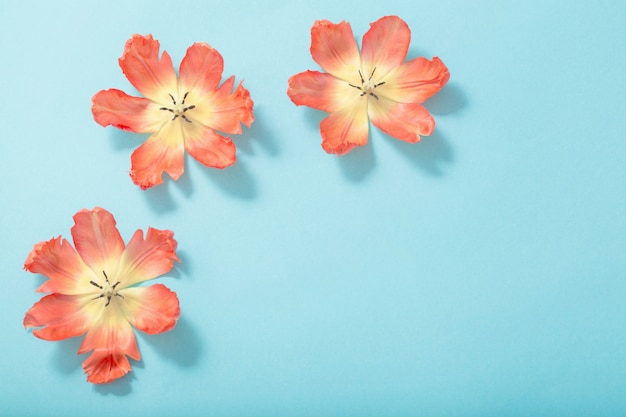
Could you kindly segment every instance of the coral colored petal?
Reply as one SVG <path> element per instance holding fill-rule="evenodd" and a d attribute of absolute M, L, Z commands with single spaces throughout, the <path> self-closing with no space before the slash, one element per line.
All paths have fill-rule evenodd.
<path fill-rule="evenodd" d="M 381 98 L 377 101 L 371 100 L 369 110 L 370 118 L 373 124 L 384 132 L 398 139 L 412 143 L 420 141 L 421 139 L 420 135 L 427 136 L 431 134 L 435 127 L 435 121 L 429 113 L 421 104 L 415 103 L 396 103 Z"/>
<path fill-rule="evenodd" d="M 180 93 L 191 92 L 195 92 L 204 93 L 215 90 L 221 79 L 224 64 L 223 59 L 217 50 L 205 43 L 194 43 L 187 51 L 180 65 L 179 76 Z"/>
<path fill-rule="evenodd" d="M 401 64 L 391 71 L 385 78 L 386 83 L 378 87 L 376 93 L 391 100 L 406 103 L 422 103 L 441 89 L 446 84 L 449 79 L 450 75 L 448 70 L 441 60 L 436 56 L 431 60 L 421 57 Z"/>
<path fill-rule="evenodd" d="M 359 78 L 358 71 L 360 68 L 360 60 L 358 47 L 351 28 L 350 24 L 344 21 L 338 24 L 335 24 L 327 20 L 318 20 L 313 25 L 311 31 L 311 45 L 310 50 L 313 58 L 325 71 L 342 80 L 353 83 L 359 83 Z"/>
<path fill-rule="evenodd" d="M 99 277 L 103 277 L 103 271 L 113 274 L 116 272 L 119 258 L 124 248 L 124 242 L 116 226 L 116 222 L 112 214 L 101 208 L 97 207 L 92 210 L 88 210 L 84 209 L 75 214 L 73 218 L 76 224 L 70 229 L 76 249 L 84 261 L 93 271 Z"/>
<path fill-rule="evenodd" d="M 143 36 L 139 35 L 133 35 L 133 37 L 126 42 L 124 51 L 122 56 L 119 60 L 119 64 L 127 78 L 136 89 L 146 97 L 153 101 L 163 105 L 171 105 L 171 100 L 168 94 L 172 94 L 177 92 L 177 87 L 176 74 L 174 70 L 170 56 L 164 51 L 159 60 L 159 52 L 160 46 L 159 42 L 153 39 L 152 35 Z"/>
<path fill-rule="evenodd" d="M 234 134 L 242 134 L 241 122 L 249 128 L 254 119 L 253 112 L 253 102 L 248 91 L 240 82 L 237 87 L 233 90 L 234 82 L 234 77 L 230 77 L 216 90 L 199 96 L 190 94 L 190 100 L 196 104 L 196 108 L 188 114 L 193 122 L 199 122 L 205 126 L 225 133 Z M 187 132 L 195 127 L 187 124 L 185 127 Z"/>
<path fill-rule="evenodd" d="M 378 78 L 382 77 L 395 67 L 404 61 L 407 53 L 410 42 L 410 30 L 407 24 L 403 20 L 396 16 L 386 16 L 371 24 L 369 29 L 363 37 L 361 56 L 363 75 L 368 77 L 374 70 Z"/>
<path fill-rule="evenodd" d="M 37 243 L 25 261 L 24 268 L 33 273 L 38 273 L 50 278 L 37 289 L 38 292 L 52 292 L 69 295 L 76 294 L 83 294 L 91 290 L 88 277 L 94 274 L 92 270 L 85 264 L 80 256 L 67 240 L 58 237 L 45 242 Z"/>
<path fill-rule="evenodd" d="M 287 93 L 291 100 L 297 105 L 303 105 L 328 112 L 333 112 L 347 105 L 349 101 L 354 95 L 354 90 L 345 82 L 340 80 L 329 74 L 316 71 L 307 71 L 293 76 L 288 80 L 288 88 Z"/>
<path fill-rule="evenodd" d="M 149 334 L 158 334 L 172 329 L 180 316 L 180 311 L 179 302 L 176 294 L 161 284 L 156 284 L 149 287 L 134 287 L 123 290 L 124 300 L 124 308 L 129 322 L 137 329 L 145 332 Z"/>
<path fill-rule="evenodd" d="M 132 369 L 126 355 L 136 360 L 141 359 L 137 346 L 133 329 L 120 311 L 111 311 L 103 314 L 101 322 L 93 326 L 87 333 L 78 351 L 79 355 L 93 350 L 92 354 L 83 362 L 83 368 L 88 377 L 88 381 L 94 383 L 107 383 L 123 376 Z M 119 307 L 113 303 L 105 309 L 116 309 Z"/>
<path fill-rule="evenodd" d="M 230 138 L 219 135 L 214 130 L 201 126 L 192 131 L 188 131 L 185 143 L 186 149 L 191 156 L 206 166 L 217 168 L 224 168 L 235 163 L 236 159 L 236 147 Z"/>
<path fill-rule="evenodd" d="M 156 131 L 163 123 L 163 117 L 168 116 L 158 109 L 159 106 L 147 99 L 143 98 L 130 96 L 120 90 L 112 89 L 107 90 L 103 90 L 95 94 L 92 99 L 92 111 L 95 121 L 104 127 L 111 125 L 119 129 L 141 133 L 152 132 Z"/>
<path fill-rule="evenodd" d="M 322 137 L 322 147 L 326 152 L 341 155 L 345 154 L 352 150 L 355 146 L 362 146 L 367 143 L 368 133 L 367 99 L 363 97 L 358 97 L 354 103 L 332 113 L 320 123 L 320 129 Z"/>
<path fill-rule="evenodd" d="M 184 172 L 184 142 L 181 123 L 186 123 L 179 118 L 176 120 L 167 122 L 161 130 L 151 136 L 147 141 L 134 151 L 131 157 L 131 167 L 130 175 L 134 183 L 145 189 L 163 183 L 162 174 L 164 171 L 174 180 L 178 179 Z"/>
<path fill-rule="evenodd" d="M 176 255 L 177 242 L 173 237 L 173 232 L 166 230 L 162 230 L 149 228 L 144 240 L 143 230 L 137 230 L 132 237 L 120 259 L 118 273 L 116 278 L 120 283 L 120 288 L 128 287 L 147 280 L 153 279 L 168 272 L 172 269 L 174 260 L 180 261 Z"/>
<path fill-rule="evenodd" d="M 88 376 L 86 381 L 96 384 L 102 384 L 109 383 L 117 379 L 122 377 L 132 370 L 131 366 L 126 355 L 122 354 L 109 353 L 108 351 L 96 350 L 83 362 L 83 367 L 84 371 Z"/>
<path fill-rule="evenodd" d="M 42 339 L 53 341 L 61 340 L 81 335 L 87 331 L 94 316 L 85 307 L 86 299 L 81 297 L 57 294 L 51 294 L 44 297 L 30 308 L 24 317 L 24 326 L 27 328 L 40 328 L 33 330 L 33 334 Z"/>

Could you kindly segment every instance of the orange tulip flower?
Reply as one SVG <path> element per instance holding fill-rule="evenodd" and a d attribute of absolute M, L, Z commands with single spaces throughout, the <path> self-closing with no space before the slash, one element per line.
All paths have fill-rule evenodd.
<path fill-rule="evenodd" d="M 37 302 L 25 315 L 24 327 L 34 329 L 33 334 L 41 339 L 55 341 L 86 334 L 78 353 L 93 352 L 82 364 L 88 381 L 94 383 L 108 383 L 127 374 L 132 369 L 127 356 L 135 360 L 141 359 L 132 327 L 150 334 L 162 333 L 173 328 L 180 314 L 179 302 L 176 294 L 160 283 L 145 288 L 136 285 L 166 273 L 172 269 L 174 260 L 179 261 L 175 253 L 177 244 L 171 231 L 149 228 L 145 238 L 141 229 L 136 231 L 129 243 L 125 246 L 112 215 L 101 207 L 90 210 L 81 210 L 74 217 L 75 224 L 71 230 L 75 247 L 60 237 L 36 244 L 23 266 L 30 272 L 44 274 L 48 279 L 36 291 L 50 293 Z"/>
<path fill-rule="evenodd" d="M 326 152 L 342 155 L 349 152 L 356 146 L 367 144 L 369 129 L 368 119 L 382 131 L 400 140 L 415 142 L 421 140 L 420 135 L 431 135 L 436 123 L 422 103 L 441 89 L 449 79 L 449 71 L 439 58 L 427 59 L 422 57 L 404 62 L 410 42 L 410 30 L 407 24 L 397 16 L 386 16 L 373 23 L 363 37 L 360 54 L 349 22 L 335 24 L 326 20 L 316 21 L 311 30 L 311 53 L 313 58 L 326 72 L 308 71 L 294 75 L 289 79 L 287 94 L 296 105 L 304 105 L 330 113 L 320 124 L 322 146 Z"/>

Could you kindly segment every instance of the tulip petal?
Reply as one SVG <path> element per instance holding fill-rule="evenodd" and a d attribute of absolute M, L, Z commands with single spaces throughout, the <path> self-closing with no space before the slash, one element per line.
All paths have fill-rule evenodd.
<path fill-rule="evenodd" d="M 405 62 L 395 68 L 385 77 L 386 83 L 377 88 L 377 94 L 392 100 L 405 103 L 422 103 L 439 91 L 447 82 L 450 76 L 448 69 L 437 56 L 430 60 L 420 57 L 407 62 Z"/>
<path fill-rule="evenodd" d="M 155 132 L 167 119 L 168 115 L 159 110 L 157 105 L 148 99 L 130 96 L 122 91 L 115 89 L 103 90 L 95 94 L 92 99 L 92 111 L 95 121 L 104 127 L 111 125 L 120 129 L 140 133 Z"/>
<path fill-rule="evenodd" d="M 180 92 L 183 94 L 187 92 L 200 94 L 215 90 L 220 82 L 223 70 L 223 59 L 219 52 L 206 43 L 195 43 L 188 48 L 185 56 L 180 64 L 179 79 Z"/>
<path fill-rule="evenodd" d="M 234 164 L 236 160 L 236 147 L 230 138 L 220 135 L 213 130 L 199 125 L 194 131 L 188 130 L 185 144 L 187 152 L 198 161 L 208 167 L 223 168 Z"/>
<path fill-rule="evenodd" d="M 164 171 L 174 180 L 178 179 L 184 172 L 184 142 L 181 123 L 187 123 L 178 118 L 177 120 L 169 121 L 156 133 L 149 137 L 145 143 L 135 150 L 131 156 L 131 167 L 130 175 L 134 183 L 145 189 L 163 183 L 162 174 Z"/>
<path fill-rule="evenodd" d="M 369 110 L 370 119 L 374 125 L 389 135 L 396 138 L 407 142 L 414 143 L 421 140 L 420 135 L 427 136 L 431 134 L 435 127 L 435 121 L 426 109 L 421 104 L 415 103 L 397 103 L 382 98 L 379 100 L 371 100 Z"/>
<path fill-rule="evenodd" d="M 386 16 L 371 24 L 369 29 L 363 36 L 361 56 L 361 67 L 364 76 L 369 76 L 375 71 L 378 80 L 385 75 L 395 67 L 403 62 L 406 56 L 410 42 L 410 30 L 407 24 L 403 20 L 396 16 Z"/>
<path fill-rule="evenodd" d="M 42 327 L 33 330 L 33 334 L 42 339 L 52 341 L 56 341 L 82 335 L 89 329 L 93 316 L 88 309 L 85 308 L 85 303 L 89 301 L 82 297 L 58 294 L 51 294 L 44 297 L 32 306 L 25 315 L 24 324 L 25 328 L 33 328 Z"/>
<path fill-rule="evenodd" d="M 173 67 L 171 59 L 168 53 L 164 51 L 159 60 L 159 52 L 160 46 L 159 42 L 153 39 L 152 35 L 143 36 L 141 35 L 134 35 L 126 42 L 124 51 L 122 56 L 119 60 L 119 65 L 129 81 L 142 95 L 153 101 L 162 105 L 171 105 L 171 100 L 169 94 L 177 93 L 177 87 L 176 74 Z"/>
<path fill-rule="evenodd" d="M 119 259 L 124 249 L 124 242 L 116 226 L 116 222 L 112 214 L 101 208 L 97 207 L 92 210 L 88 210 L 84 209 L 75 214 L 73 218 L 76 224 L 70 229 L 76 249 L 84 261 L 98 277 L 103 278 L 103 273 L 107 272 L 112 275 L 116 273 Z"/>
<path fill-rule="evenodd" d="M 23 268 L 30 272 L 42 274 L 48 278 L 37 290 L 39 292 L 52 292 L 69 295 L 83 294 L 91 290 L 88 277 L 94 274 L 92 270 L 85 264 L 80 256 L 67 240 L 57 237 L 45 242 L 38 243 L 29 254 Z"/>
<path fill-rule="evenodd" d="M 322 147 L 328 153 L 342 155 L 347 153 L 352 150 L 355 146 L 362 146 L 367 143 L 369 131 L 367 109 L 367 99 L 364 97 L 358 97 L 353 103 L 332 113 L 320 123 L 320 128 L 322 139 Z"/>
<path fill-rule="evenodd" d="M 122 377 L 132 370 L 130 363 L 126 355 L 117 353 L 111 353 L 105 350 L 95 350 L 83 363 L 84 372 L 88 375 L 87 381 L 96 384 L 102 384 L 109 383 L 117 379 Z"/>
<path fill-rule="evenodd" d="M 120 282 L 120 288 L 125 288 L 147 280 L 153 279 L 168 272 L 172 269 L 174 260 L 180 261 L 176 255 L 177 242 L 173 237 L 173 232 L 166 230 L 161 230 L 152 228 L 148 228 L 145 240 L 141 229 L 136 231 L 126 247 L 119 262 L 119 266 L 117 278 Z"/>
<path fill-rule="evenodd" d="M 180 316 L 180 311 L 179 302 L 176 294 L 161 284 L 156 284 L 149 287 L 136 287 L 124 289 L 124 307 L 127 320 L 137 329 L 145 332 L 149 334 L 158 334 L 172 329 Z"/>
<path fill-rule="evenodd" d="M 316 71 L 308 71 L 292 76 L 288 81 L 288 88 L 287 93 L 292 101 L 298 106 L 303 105 L 327 112 L 333 112 L 347 105 L 354 96 L 356 91 L 345 82 L 340 80 L 329 74 Z"/>
<path fill-rule="evenodd" d="M 327 72 L 338 78 L 350 83 L 355 84 L 359 82 L 359 77 L 358 72 L 360 68 L 360 60 L 358 47 L 349 23 L 344 21 L 338 24 L 335 24 L 327 20 L 318 20 L 313 25 L 311 29 L 311 44 L 310 51 L 313 59 L 317 63 Z"/>
<path fill-rule="evenodd" d="M 83 363 L 83 369 L 88 376 L 87 381 L 94 383 L 108 383 L 127 374 L 132 369 L 126 356 L 139 361 L 141 357 L 138 350 L 134 333 L 129 323 L 123 318 L 122 314 L 111 313 L 103 315 L 103 320 L 88 331 L 78 351 L 79 355 L 93 350 L 93 352 Z M 117 308 L 112 305 L 104 308 Z"/>
<path fill-rule="evenodd" d="M 216 90 L 197 96 L 190 95 L 191 99 L 196 105 L 195 109 L 189 114 L 194 123 L 198 122 L 206 127 L 230 134 L 242 134 L 241 122 L 249 128 L 254 119 L 253 112 L 253 102 L 248 91 L 240 82 L 237 87 L 233 90 L 234 82 L 234 77 L 231 76 Z M 186 132 L 193 130 L 194 126 L 186 125 L 185 128 Z"/>

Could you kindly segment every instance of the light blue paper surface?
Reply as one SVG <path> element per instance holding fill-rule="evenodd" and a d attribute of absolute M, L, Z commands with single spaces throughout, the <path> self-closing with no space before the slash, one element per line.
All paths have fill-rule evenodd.
<path fill-rule="evenodd" d="M 626 414 L 626 2 L 377 1 L 323 2 L 175 1 L 37 2 L 4 1 L 0 4 L 1 96 L 0 150 L 2 210 L 0 331 L 2 335 L 0 416 L 155 416 L 159 415 L 242 416 L 615 416 Z M 104 387 L 86 384 L 77 350 L 81 339 L 46 343 L 22 328 L 24 313 L 42 296 L 34 291 L 43 278 L 21 270 L 32 245 L 59 235 L 69 238 L 74 212 L 99 205 L 114 213 L 126 242 L 137 228 L 173 229 L 182 261 L 170 275 L 157 280 L 178 293 L 183 314 L 175 330 L 158 336 L 137 336 L 142 358 L 127 377 Z M 189 44 L 204 40 L 219 50 L 225 61 L 224 77 L 235 75 L 252 92 L 256 122 L 236 137 L 238 163 L 223 171 L 208 169 L 187 156 L 183 178 L 143 192 L 128 177 L 131 152 L 147 137 L 98 126 L 90 115 L 91 96 L 101 89 L 117 88 L 136 95 L 117 64 L 125 42 L 134 33 L 152 33 L 178 66 Z M 341 158 L 322 152 L 318 125 L 325 113 L 293 105 L 285 93 L 289 76 L 317 67 L 309 52 L 311 24 L 317 19 L 349 20 L 359 42 L 371 22 L 391 13 L 404 18 L 413 31 L 408 58 L 439 56 L 451 71 L 450 84 L 426 104 L 438 122 L 434 135 L 415 145 L 403 144 L 372 127 L 368 145 Z"/>

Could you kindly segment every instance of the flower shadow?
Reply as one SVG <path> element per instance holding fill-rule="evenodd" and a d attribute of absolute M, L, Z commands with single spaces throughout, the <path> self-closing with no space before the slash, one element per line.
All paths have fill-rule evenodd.
<path fill-rule="evenodd" d="M 185 171 L 181 177 L 175 181 L 170 178 L 167 174 L 163 173 L 163 183 L 141 191 L 152 209 L 159 214 L 169 212 L 174 210 L 177 208 L 177 204 L 174 200 L 171 194 L 170 187 L 175 186 L 181 191 L 184 196 L 189 197 L 193 192 L 193 187 L 190 174 L 189 173 L 188 165 L 190 161 L 186 154 L 185 157 Z"/>
<path fill-rule="evenodd" d="M 192 269 L 190 258 L 185 251 L 181 250 L 177 250 L 176 253 L 181 262 L 175 262 L 173 267 L 167 275 L 172 277 L 179 280 L 182 276 L 190 276 L 190 272 Z"/>
<path fill-rule="evenodd" d="M 131 371 L 123 377 L 113 381 L 107 384 L 93 384 L 93 390 L 98 393 L 102 395 L 107 395 L 124 396 L 130 394 L 132 391 L 132 387 L 131 382 L 136 379 L 135 373 Z M 131 364 L 133 368 L 143 368 L 143 360 L 137 361 L 131 360 Z"/>
<path fill-rule="evenodd" d="M 443 164 L 453 162 L 454 158 L 452 147 L 440 131 L 436 129 L 431 136 L 422 138 L 421 142 L 415 143 L 409 143 L 389 137 L 391 145 L 395 148 L 411 162 L 415 167 L 421 171 L 436 177 L 441 177 L 444 173 Z"/>
<path fill-rule="evenodd" d="M 118 150 L 133 149 L 138 147 L 146 141 L 151 134 L 142 134 L 129 131 L 122 130 L 117 128 L 110 127 L 111 132 L 110 135 L 110 141 L 111 145 L 114 150 Z"/>
<path fill-rule="evenodd" d="M 303 111 L 305 122 L 309 125 L 309 129 L 318 133 L 318 136 L 321 142 L 320 129 L 320 124 L 322 120 L 328 116 L 328 113 L 319 110 L 303 106 L 301 106 Z"/>
<path fill-rule="evenodd" d="M 467 97 L 459 86 L 453 83 L 449 83 L 440 91 L 426 101 L 425 105 L 432 114 L 437 115 L 449 115 L 461 111 L 468 103 Z"/>
<path fill-rule="evenodd" d="M 238 159 L 234 165 L 223 169 L 205 169 L 205 176 L 225 192 L 230 195 L 243 200 L 251 200 L 257 197 L 258 193 L 257 185 L 253 177 L 246 168 L 243 162 Z"/>
<path fill-rule="evenodd" d="M 398 140 L 389 136 L 390 142 L 399 152 L 410 160 L 416 168 L 433 176 L 438 177 L 444 174 L 443 164 L 454 162 L 454 153 L 449 141 L 445 137 L 445 135 L 440 127 L 437 127 L 431 136 L 423 137 L 420 142 L 413 144 Z M 442 116 L 451 115 L 459 112 L 467 106 L 468 100 L 461 88 L 455 84 L 448 84 L 440 91 L 432 97 L 428 99 L 424 105 L 431 114 Z"/>
<path fill-rule="evenodd" d="M 266 112 L 258 106 L 255 106 L 254 113 L 255 119 L 250 128 L 244 128 L 242 135 L 239 138 L 235 137 L 233 139 L 237 147 L 243 154 L 255 155 L 254 146 L 255 143 L 259 145 L 268 155 L 274 157 L 280 154 L 280 150 L 275 140 L 275 135 L 270 132 L 265 123 L 266 117 L 262 115 Z"/>
<path fill-rule="evenodd" d="M 82 362 L 88 357 L 90 353 L 79 355 L 76 353 L 82 343 L 83 337 L 76 337 L 56 342 L 56 350 L 52 357 L 53 366 L 56 371 L 67 375 L 76 373 L 81 367 Z M 108 384 L 93 384 L 93 390 L 103 395 L 111 395 L 121 396 L 129 394 L 132 390 L 131 381 L 136 378 L 132 371 L 129 374 Z M 143 360 L 137 361 L 131 360 L 131 364 L 133 368 L 144 368 Z"/>
<path fill-rule="evenodd" d="M 173 362 L 182 367 L 191 367 L 196 364 L 203 352 L 203 346 L 198 334 L 193 328 L 185 317 L 181 316 L 177 323 L 175 328 L 170 331 L 164 333 L 153 335 L 146 335 L 140 332 L 138 333 L 142 342 L 147 344 L 164 359 Z"/>
<path fill-rule="evenodd" d="M 82 337 L 74 337 L 72 338 L 58 341 L 55 345 L 56 349 L 52 357 L 52 362 L 54 369 L 63 374 L 67 374 L 74 373 L 77 369 L 81 368 L 81 364 L 87 356 L 76 354 L 82 342 Z"/>
<path fill-rule="evenodd" d="M 376 160 L 370 133 L 370 137 L 367 144 L 363 146 L 355 148 L 352 151 L 345 155 L 338 157 L 339 166 L 344 177 L 345 178 L 353 182 L 358 182 L 363 180 L 372 170 L 376 164 Z"/>

